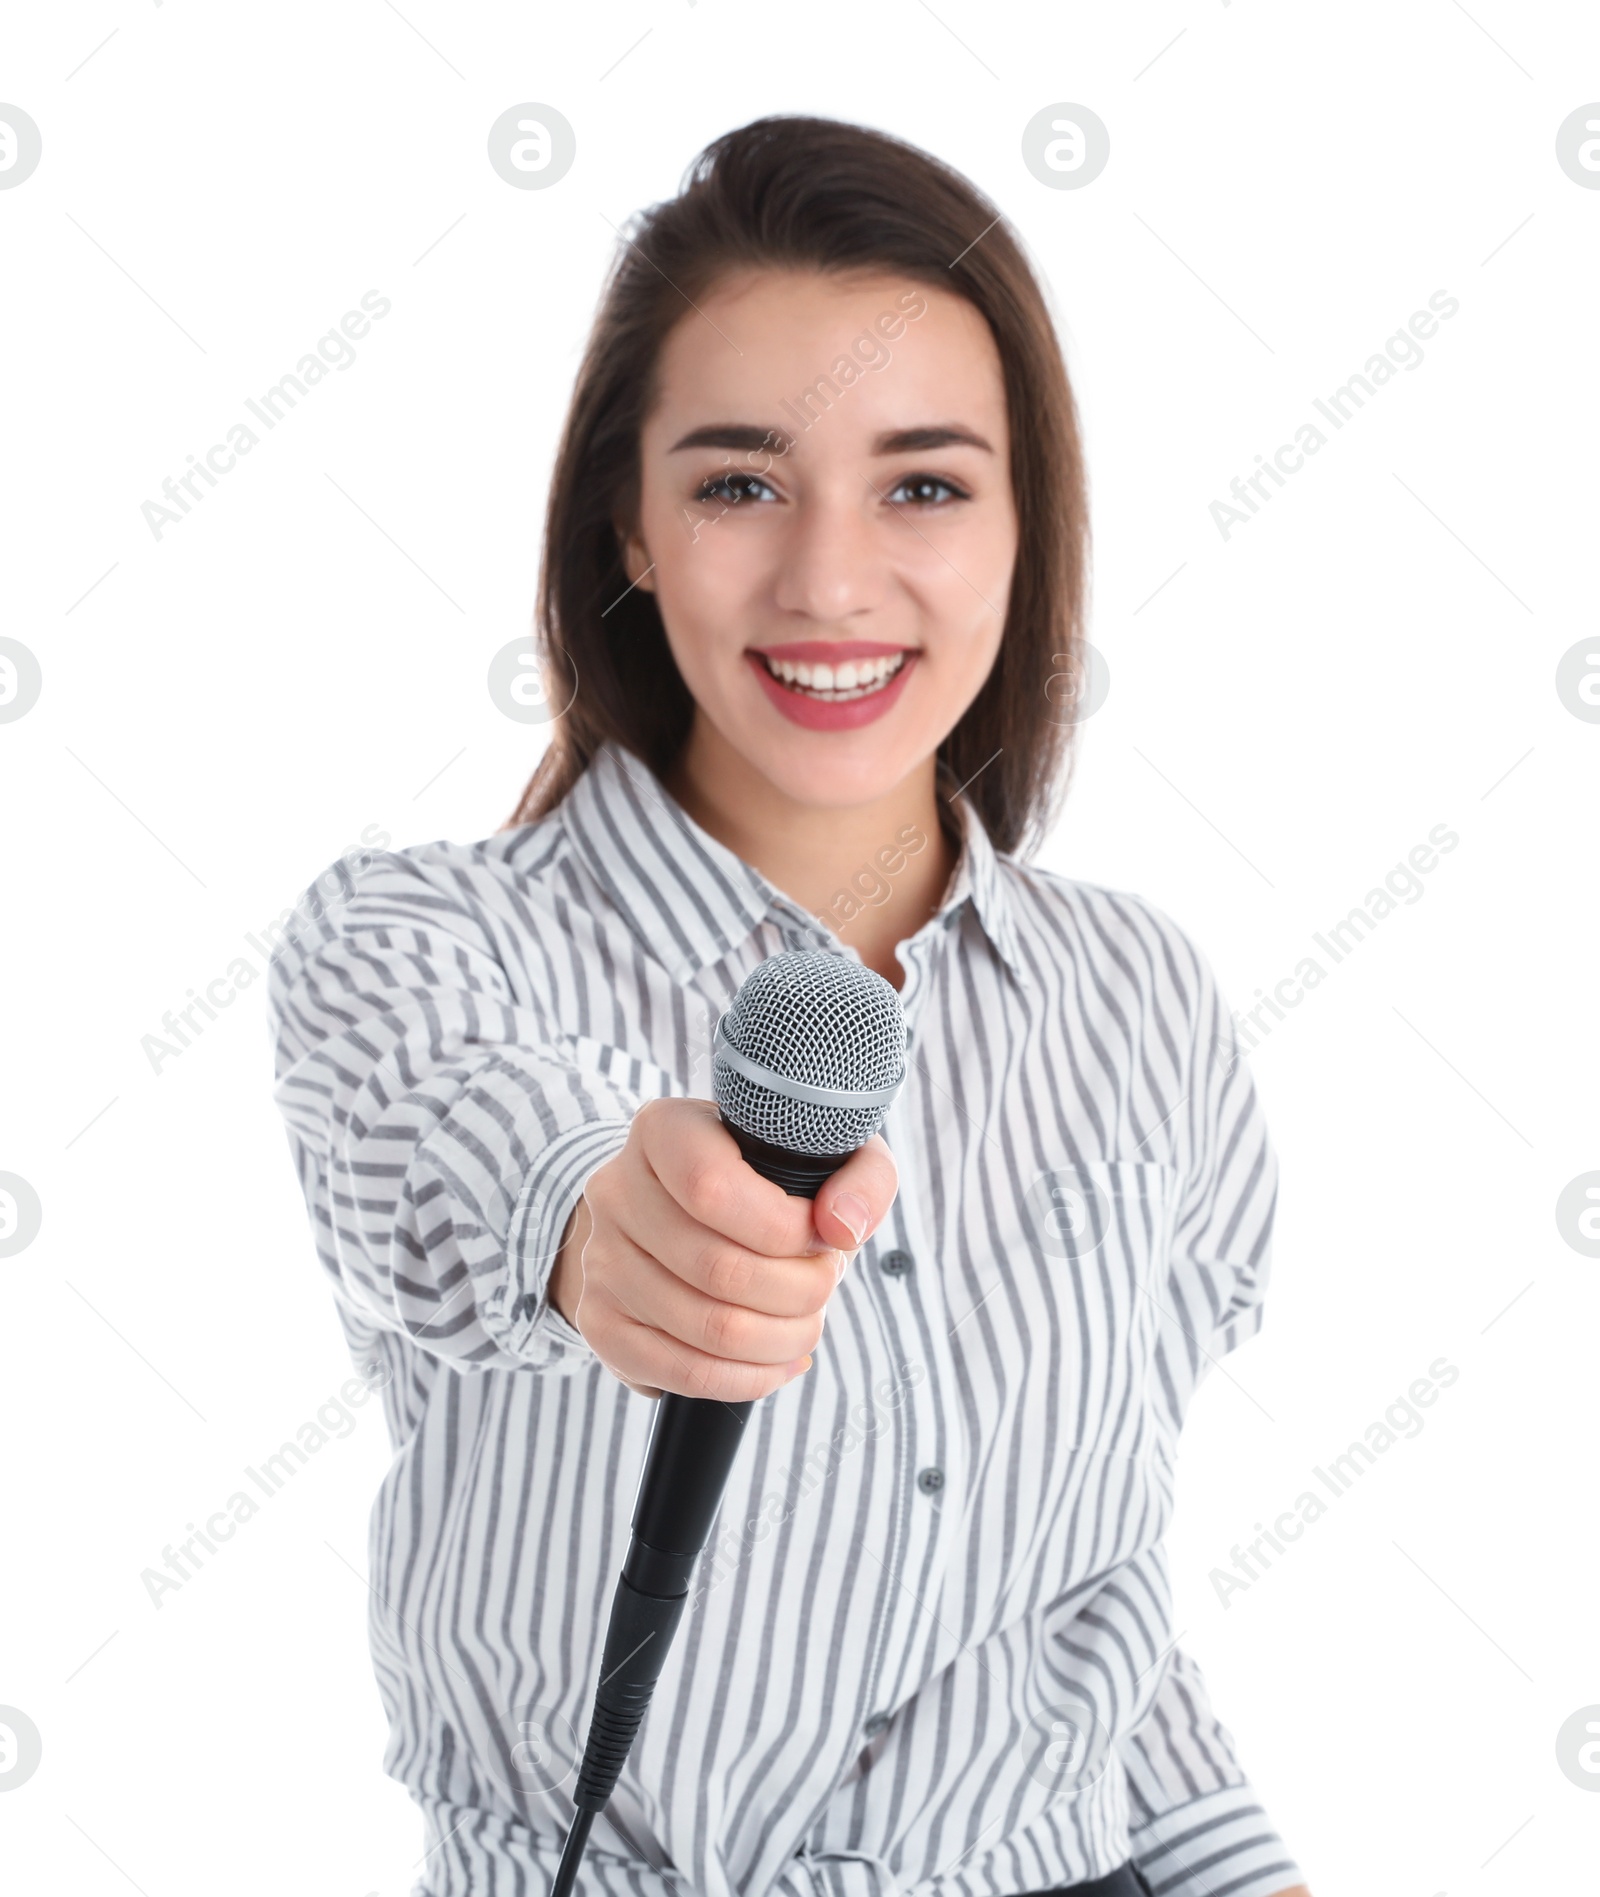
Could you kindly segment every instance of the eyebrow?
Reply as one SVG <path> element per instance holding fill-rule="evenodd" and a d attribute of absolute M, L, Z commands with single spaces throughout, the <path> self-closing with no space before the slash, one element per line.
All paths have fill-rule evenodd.
<path fill-rule="evenodd" d="M 713 423 L 692 430 L 675 443 L 669 452 L 706 447 L 758 452 L 767 449 L 779 456 L 788 453 L 795 444 L 795 438 L 779 428 L 761 429 L 751 424 Z M 889 431 L 876 436 L 871 452 L 879 456 L 928 451 L 951 445 L 968 445 L 992 453 L 992 445 L 977 432 L 958 424 L 944 424 Z"/>

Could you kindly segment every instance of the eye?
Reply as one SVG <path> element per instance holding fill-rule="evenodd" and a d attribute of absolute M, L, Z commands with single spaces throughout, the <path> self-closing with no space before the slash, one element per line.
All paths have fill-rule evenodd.
<path fill-rule="evenodd" d="M 957 499 L 970 499 L 968 492 L 944 477 L 915 473 L 904 476 L 888 494 L 890 501 L 904 500 L 919 506 L 938 506 L 947 504 L 945 497 Z"/>
<path fill-rule="evenodd" d="M 772 490 L 760 477 L 746 472 L 731 471 L 706 479 L 695 492 L 695 499 L 700 502 L 723 501 L 731 505 L 752 497 L 755 490 L 760 489 L 771 495 Z"/>

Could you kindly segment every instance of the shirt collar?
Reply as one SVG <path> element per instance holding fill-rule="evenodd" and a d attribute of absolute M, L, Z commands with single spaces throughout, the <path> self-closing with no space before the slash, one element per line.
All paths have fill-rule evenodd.
<path fill-rule="evenodd" d="M 969 900 L 991 944 L 1018 980 L 1026 980 L 1026 969 L 1019 949 L 1013 906 L 1005 872 L 1005 861 L 993 846 L 974 803 L 961 793 L 955 802 L 964 840 L 955 872 L 939 912 L 941 917 L 953 914 L 962 902 Z"/>
<path fill-rule="evenodd" d="M 619 745 L 605 742 L 558 808 L 573 847 L 638 936 L 683 980 L 731 953 L 764 921 L 775 921 L 820 947 L 839 946 L 830 929 L 694 822 L 641 760 Z M 954 875 L 932 924 L 951 922 L 964 904 L 970 903 L 991 944 L 1020 979 L 1024 975 L 1002 864 L 971 802 L 962 796 L 956 803 L 964 842 Z"/>

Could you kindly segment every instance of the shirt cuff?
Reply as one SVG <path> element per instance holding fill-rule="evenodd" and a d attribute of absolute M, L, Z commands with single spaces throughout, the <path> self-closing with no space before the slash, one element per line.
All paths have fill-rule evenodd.
<path fill-rule="evenodd" d="M 1136 1864 L 1156 1897 L 1270 1897 L 1306 1879 L 1267 1819 L 1250 1785 L 1242 1784 L 1221 1789 L 1164 1812 L 1133 1833 L 1130 1842 Z"/>
<path fill-rule="evenodd" d="M 1264 1302 L 1259 1300 L 1247 1305 L 1224 1323 L 1214 1335 L 1212 1357 L 1225 1356 L 1259 1333 L 1262 1328 L 1265 1314 Z"/>
<path fill-rule="evenodd" d="M 571 1371 L 596 1359 L 587 1341 L 548 1299 L 549 1279 L 569 1220 L 590 1175 L 624 1147 L 632 1121 L 624 1118 L 589 1121 L 555 1137 L 542 1151 L 525 1178 L 510 1223 L 507 1248 L 509 1287 L 506 1347 L 528 1363 L 546 1370 Z"/>

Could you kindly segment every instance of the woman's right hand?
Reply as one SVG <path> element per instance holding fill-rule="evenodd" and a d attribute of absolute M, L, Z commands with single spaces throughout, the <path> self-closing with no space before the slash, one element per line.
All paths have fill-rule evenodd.
<path fill-rule="evenodd" d="M 764 1397 L 807 1369 L 825 1322 L 825 1309 L 852 1255 L 879 1224 L 893 1202 L 898 1176 L 886 1143 L 876 1137 L 849 1158 L 812 1200 L 790 1196 L 748 1166 L 710 1101 L 674 1098 L 647 1101 L 636 1114 L 623 1150 L 591 1175 L 570 1222 L 549 1280 L 549 1299 L 617 1378 L 643 1395 L 675 1393 L 732 1402 Z"/>

